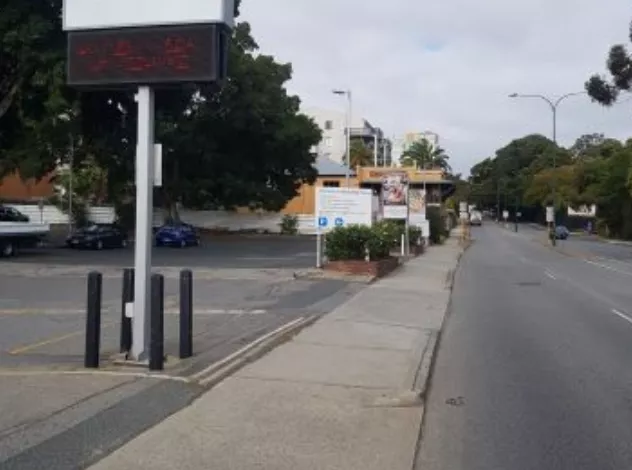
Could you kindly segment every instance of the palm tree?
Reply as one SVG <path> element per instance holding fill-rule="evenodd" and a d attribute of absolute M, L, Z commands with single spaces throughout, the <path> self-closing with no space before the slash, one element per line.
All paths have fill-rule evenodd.
<path fill-rule="evenodd" d="M 350 161 L 351 163 L 350 168 L 356 168 L 359 166 L 370 166 L 373 162 L 373 154 L 371 150 L 363 141 L 358 139 L 351 140 L 350 157 Z M 346 164 L 346 155 L 344 155 L 343 160 Z"/>
<path fill-rule="evenodd" d="M 413 143 L 403 154 L 401 158 L 402 165 L 407 166 L 412 166 L 423 169 L 439 168 L 447 172 L 451 171 L 451 167 L 448 162 L 449 157 L 441 147 L 435 147 L 426 139 L 422 139 Z"/>

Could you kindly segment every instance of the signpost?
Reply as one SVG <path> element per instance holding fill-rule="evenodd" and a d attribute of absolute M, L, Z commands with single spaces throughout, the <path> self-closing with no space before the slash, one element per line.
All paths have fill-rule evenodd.
<path fill-rule="evenodd" d="M 223 78 L 226 74 L 228 40 L 234 23 L 234 0 L 90 0 L 63 0 L 63 26 L 68 35 L 67 81 L 69 85 L 84 88 L 137 88 L 136 100 L 138 108 L 136 175 L 135 291 L 132 317 L 133 339 L 131 353 L 132 359 L 145 362 L 148 358 L 150 291 L 153 204 L 153 185 L 161 183 L 161 171 L 155 169 L 155 159 L 162 157 L 154 142 L 154 89 L 158 87 L 212 82 Z"/>
<path fill-rule="evenodd" d="M 404 239 L 402 249 L 403 255 L 407 255 L 409 243 L 409 182 L 407 172 L 396 171 L 383 175 L 382 181 L 383 219 L 405 220 L 405 224 Z"/>
<path fill-rule="evenodd" d="M 315 213 L 317 229 L 317 255 L 316 264 L 318 268 L 322 267 L 322 235 L 337 227 L 344 227 L 350 225 L 364 225 L 371 226 L 373 221 L 372 198 L 372 190 L 366 189 L 319 187 L 316 190 L 316 202 Z"/>

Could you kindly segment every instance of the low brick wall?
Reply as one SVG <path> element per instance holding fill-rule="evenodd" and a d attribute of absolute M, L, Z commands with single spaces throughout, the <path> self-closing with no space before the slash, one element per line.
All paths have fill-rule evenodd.
<path fill-rule="evenodd" d="M 399 260 L 395 256 L 381 260 L 374 261 L 354 260 L 344 260 L 327 262 L 324 267 L 325 270 L 341 272 L 346 274 L 360 276 L 371 276 L 379 278 L 387 275 L 391 272 L 396 269 L 399 264 Z"/>

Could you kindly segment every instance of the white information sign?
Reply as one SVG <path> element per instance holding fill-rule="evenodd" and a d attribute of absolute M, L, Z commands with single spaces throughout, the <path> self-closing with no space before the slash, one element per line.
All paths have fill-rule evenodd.
<path fill-rule="evenodd" d="M 509 217 L 509 212 L 506 210 L 504 210 L 503 213 L 503 219 L 507 220 Z"/>
<path fill-rule="evenodd" d="M 554 211 L 552 206 L 547 206 L 546 209 L 546 222 L 549 223 L 553 223 L 554 221 Z"/>
<path fill-rule="evenodd" d="M 68 31 L 73 30 L 86 30 L 169 25 L 220 23 L 233 27 L 234 21 L 234 0 L 83 0 L 63 0 L 63 29 Z"/>
<path fill-rule="evenodd" d="M 373 218 L 373 192 L 369 189 L 341 188 L 319 187 L 316 190 L 316 218 L 315 222 L 319 232 L 326 232 L 331 230 L 336 227 L 342 227 L 355 224 L 371 226 Z"/>

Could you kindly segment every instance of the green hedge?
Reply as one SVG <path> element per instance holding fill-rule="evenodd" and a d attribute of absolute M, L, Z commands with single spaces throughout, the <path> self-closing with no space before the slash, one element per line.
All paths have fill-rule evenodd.
<path fill-rule="evenodd" d="M 330 261 L 348 260 L 364 260 L 366 256 L 366 251 L 368 247 L 370 260 L 376 260 L 388 258 L 392 250 L 399 250 L 401 243 L 401 237 L 405 229 L 404 221 L 384 220 L 376 223 L 371 227 L 360 225 L 353 225 L 345 227 L 337 227 L 326 235 L 325 254 Z M 409 242 L 411 246 L 416 245 L 422 237 L 421 229 L 414 227 L 409 227 Z"/>
<path fill-rule="evenodd" d="M 330 261 L 351 260 L 364 260 L 367 254 L 368 249 L 369 260 L 378 260 L 388 258 L 393 245 L 391 232 L 384 230 L 384 226 L 377 226 L 371 227 L 360 225 L 352 225 L 345 227 L 338 227 L 329 232 L 326 236 L 325 254 Z"/>

